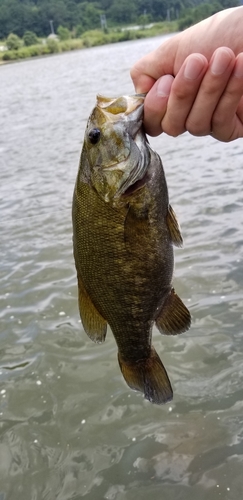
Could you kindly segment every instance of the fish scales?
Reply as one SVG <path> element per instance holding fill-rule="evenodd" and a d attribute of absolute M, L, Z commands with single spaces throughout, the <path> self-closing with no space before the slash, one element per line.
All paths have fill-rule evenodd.
<path fill-rule="evenodd" d="M 182 240 L 178 224 L 174 213 L 169 204 L 166 181 L 160 157 L 150 147 L 142 127 L 143 96 L 124 96 L 120 98 L 99 98 L 87 125 L 73 200 L 73 235 L 74 255 L 78 279 L 80 316 L 85 330 L 92 340 L 102 343 L 105 339 L 107 323 L 111 326 L 118 348 L 118 361 L 124 377 L 129 386 L 144 393 L 146 399 L 154 403 L 161 404 L 171 400 L 173 394 L 169 378 L 163 365 L 152 345 L 152 328 L 155 321 L 161 333 L 173 335 L 187 330 L 190 325 L 190 313 L 176 294 L 172 286 L 173 264 L 173 243 L 181 246 Z"/>

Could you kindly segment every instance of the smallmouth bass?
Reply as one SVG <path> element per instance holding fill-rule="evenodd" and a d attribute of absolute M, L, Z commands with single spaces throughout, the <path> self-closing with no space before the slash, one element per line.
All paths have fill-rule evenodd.
<path fill-rule="evenodd" d="M 154 322 L 161 333 L 171 335 L 182 333 L 190 327 L 190 313 L 172 287 L 172 279 L 174 263 L 173 245 L 182 246 L 182 238 L 176 217 L 169 203 L 167 186 L 161 159 L 150 147 L 142 126 L 144 95 L 109 98 L 99 96 L 87 124 L 73 199 L 73 244 L 78 283 L 79 309 L 84 329 L 90 338 L 97 343 L 104 342 L 108 323 L 113 333 L 118 347 L 118 359 L 121 371 L 127 383 L 131 388 L 142 392 L 147 400 L 160 405 L 173 399 L 173 391 L 166 371 L 152 344 L 152 329 Z"/>

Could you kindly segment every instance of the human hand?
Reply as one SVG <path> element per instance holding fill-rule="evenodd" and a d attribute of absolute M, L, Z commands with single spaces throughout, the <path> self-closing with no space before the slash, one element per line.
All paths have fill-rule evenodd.
<path fill-rule="evenodd" d="M 144 57 L 133 66 L 131 74 L 137 92 L 149 92 L 145 98 L 144 113 L 145 130 L 151 135 L 157 135 L 164 131 L 170 135 L 176 136 L 187 130 L 194 135 L 205 135 L 210 134 L 219 140 L 230 141 L 243 136 L 243 42 L 241 34 L 243 16 L 243 7 L 220 12 L 170 39 L 153 52 Z M 227 47 L 222 47 L 222 41 L 227 43 Z"/>
<path fill-rule="evenodd" d="M 225 142 L 233 140 L 243 136 L 243 52 L 236 57 L 230 48 L 222 47 L 215 51 L 209 63 L 203 54 L 192 54 L 187 57 L 175 78 L 170 75 L 165 75 L 158 79 L 146 96 L 144 108 L 144 121 L 145 129 L 150 136 L 158 135 L 165 131 L 168 135 L 176 136 L 188 130 L 193 135 L 199 136 L 211 134 L 217 139 Z"/>

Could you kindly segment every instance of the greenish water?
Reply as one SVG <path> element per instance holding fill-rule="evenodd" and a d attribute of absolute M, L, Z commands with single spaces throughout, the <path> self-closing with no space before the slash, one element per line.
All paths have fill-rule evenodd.
<path fill-rule="evenodd" d="M 146 500 L 150 496 L 155 500 L 239 500 L 243 493 L 243 293 L 243 197 L 242 192 L 243 170 L 242 140 L 227 144 L 218 143 L 211 138 L 194 138 L 188 135 L 175 139 L 163 136 L 150 141 L 163 159 L 172 204 L 180 220 L 185 247 L 175 252 L 176 266 L 174 283 L 177 291 L 191 311 L 193 319 L 190 331 L 178 337 L 163 337 L 154 329 L 154 345 L 166 367 L 174 388 L 174 402 L 162 407 L 153 406 L 127 387 L 119 370 L 115 342 L 109 330 L 104 346 L 94 345 L 83 331 L 78 314 L 76 277 L 72 254 L 71 201 L 85 125 L 97 93 L 114 95 L 133 92 L 128 69 L 140 55 L 153 49 L 163 39 L 151 39 L 95 48 L 1 67 L 0 120 L 0 280 L 0 500 L 80 500 Z"/>

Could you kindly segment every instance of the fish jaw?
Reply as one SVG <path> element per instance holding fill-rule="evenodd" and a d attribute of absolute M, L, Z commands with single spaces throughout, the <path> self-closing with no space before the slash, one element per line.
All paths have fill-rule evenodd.
<path fill-rule="evenodd" d="M 97 103 L 89 119 L 86 131 L 84 145 L 85 146 L 90 169 L 90 177 L 92 185 L 102 198 L 107 202 L 116 202 L 126 191 L 133 184 L 142 179 L 145 175 L 149 164 L 150 156 L 148 144 L 142 125 L 144 100 L 144 95 L 135 95 L 133 96 L 124 96 L 116 98 L 111 98 L 100 96 L 97 97 Z M 98 142 L 93 145 L 89 138 L 100 132 L 100 137 Z"/>
<path fill-rule="evenodd" d="M 140 106 L 144 104 L 145 94 L 137 94 L 133 95 L 124 96 L 116 97 L 106 97 L 101 95 L 97 95 L 97 106 L 105 111 L 114 115 L 118 115 L 123 114 L 127 116 L 137 110 Z"/>

